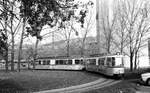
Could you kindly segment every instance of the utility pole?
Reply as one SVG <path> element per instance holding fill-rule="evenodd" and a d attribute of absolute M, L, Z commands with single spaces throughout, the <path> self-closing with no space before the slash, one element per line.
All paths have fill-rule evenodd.
<path fill-rule="evenodd" d="M 97 40 L 97 44 L 98 54 L 100 54 L 100 47 L 101 49 L 100 44 L 100 17 L 99 12 L 100 6 L 99 8 L 100 3 L 99 5 L 99 0 L 96 0 L 96 26 L 97 34 L 96 38 Z"/>
<path fill-rule="evenodd" d="M 52 46 L 53 56 L 56 56 L 55 51 L 55 46 L 54 42 L 55 44 L 54 39 L 54 30 L 52 33 Z"/>
<path fill-rule="evenodd" d="M 150 65 L 150 38 L 148 38 L 148 51 L 149 63 Z"/>
<path fill-rule="evenodd" d="M 54 32 L 52 32 L 52 48 L 54 51 Z"/>

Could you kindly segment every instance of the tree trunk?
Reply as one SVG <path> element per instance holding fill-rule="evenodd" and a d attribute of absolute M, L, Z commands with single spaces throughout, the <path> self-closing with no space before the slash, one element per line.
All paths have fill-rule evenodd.
<path fill-rule="evenodd" d="M 5 65 L 6 72 L 8 72 L 9 68 L 8 70 L 8 46 L 7 49 L 5 51 L 5 56 L 4 54 L 5 62 L 6 62 Z"/>
<path fill-rule="evenodd" d="M 85 40 L 83 40 L 81 50 L 81 57 L 85 56 L 84 55 L 85 42 Z"/>
<path fill-rule="evenodd" d="M 110 51 L 110 40 L 108 40 L 107 48 L 107 52 L 109 55 Z"/>
<path fill-rule="evenodd" d="M 14 34 L 12 32 L 12 44 L 11 57 L 11 71 L 14 71 Z"/>
<path fill-rule="evenodd" d="M 11 18 L 11 40 L 12 38 L 11 43 L 12 43 L 11 50 L 11 71 L 14 71 L 14 42 L 15 44 L 14 38 L 13 25 L 13 15 Z M 13 8 L 12 9 L 13 11 Z"/>
<path fill-rule="evenodd" d="M 9 69 L 8 68 L 8 37 L 5 42 L 6 46 L 4 57 L 5 61 L 5 67 L 6 73 Z M 4 18 L 5 22 L 5 24 L 4 31 L 5 29 L 5 34 L 7 37 L 7 13 L 6 8 L 7 4 L 6 0 L 3 0 L 3 6 L 5 10 L 4 9 L 5 16 L 5 20 Z"/>
<path fill-rule="evenodd" d="M 33 65 L 33 69 L 35 69 L 36 62 L 37 58 L 37 53 L 38 55 L 37 51 L 39 40 L 40 39 L 36 39 L 35 49 L 34 54 L 34 58 Z"/>
<path fill-rule="evenodd" d="M 68 39 L 67 41 L 67 57 L 71 56 L 70 55 L 70 43 Z"/>
<path fill-rule="evenodd" d="M 25 19 L 23 19 L 23 24 L 21 36 L 19 48 L 18 59 L 18 70 L 20 73 L 20 63 L 22 55 L 22 51 L 23 39 L 25 28 Z"/>
<path fill-rule="evenodd" d="M 123 37 L 122 35 L 121 46 L 120 53 L 123 54 Z"/>
<path fill-rule="evenodd" d="M 129 53 L 131 54 L 130 57 L 130 71 L 133 71 L 133 52 Z"/>
<path fill-rule="evenodd" d="M 137 62 L 138 54 L 138 50 L 136 50 L 135 54 L 134 67 L 135 71 L 137 68 Z"/>

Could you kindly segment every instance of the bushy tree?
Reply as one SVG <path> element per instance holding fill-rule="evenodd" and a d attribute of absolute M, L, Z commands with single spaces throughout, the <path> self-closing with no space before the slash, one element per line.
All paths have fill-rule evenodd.
<path fill-rule="evenodd" d="M 83 4 L 75 3 L 74 0 L 27 0 L 19 0 L 20 4 L 21 2 L 20 11 L 20 15 L 22 18 L 26 18 L 27 22 L 29 25 L 30 26 L 26 28 L 27 34 L 28 32 L 31 36 L 35 36 L 37 39 L 35 47 L 35 55 L 34 59 L 36 60 L 37 52 L 37 47 L 39 40 L 42 40 L 42 36 L 40 34 L 42 30 L 43 26 L 48 25 L 52 28 L 52 27 L 57 26 L 59 28 L 65 28 L 66 24 L 65 26 L 64 23 L 72 19 L 70 18 L 74 17 L 77 22 L 81 23 L 81 25 L 82 27 L 84 23 L 84 19 L 86 16 L 87 11 L 80 10 L 80 12 L 77 16 L 76 14 L 76 10 L 77 11 L 79 7 L 83 7 L 85 5 Z M 90 2 L 89 1 L 88 5 L 92 5 L 94 3 Z"/>

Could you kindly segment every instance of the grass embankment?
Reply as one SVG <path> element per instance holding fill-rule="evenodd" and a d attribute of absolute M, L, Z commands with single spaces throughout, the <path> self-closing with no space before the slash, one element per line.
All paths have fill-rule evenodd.
<path fill-rule="evenodd" d="M 61 88 L 67 87 L 75 85 L 77 85 L 90 82 L 95 80 L 99 79 L 100 75 L 96 74 L 89 73 L 77 71 L 49 71 L 45 70 L 31 71 L 23 70 L 25 71 L 17 72 L 10 72 L 6 73 L 4 72 L 0 72 L 0 93 L 16 93 L 17 90 L 17 93 L 21 92 L 29 93 L 27 92 L 38 91 L 47 90 Z"/>
<path fill-rule="evenodd" d="M 77 71 L 54 71 L 40 70 L 32 71 L 24 70 L 20 72 L 11 72 L 5 73 L 4 71 L 0 71 L 0 93 L 26 93 L 36 91 L 48 90 L 53 89 L 68 87 L 70 86 L 77 85 L 90 82 L 100 78 L 101 76 L 98 74 L 89 73 Z M 136 70 L 131 72 L 128 70 L 126 70 L 126 73 L 124 78 L 123 81 L 117 84 L 107 87 L 101 89 L 93 90 L 84 93 L 121 93 L 120 90 L 123 93 L 135 93 L 135 90 L 138 88 L 137 83 L 140 78 L 140 74 L 146 72 L 150 70 L 146 69 L 143 69 L 145 70 L 140 69 L 142 70 Z"/>

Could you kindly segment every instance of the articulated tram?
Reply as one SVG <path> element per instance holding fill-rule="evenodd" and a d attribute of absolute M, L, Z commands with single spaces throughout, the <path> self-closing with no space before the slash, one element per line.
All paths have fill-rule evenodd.
<path fill-rule="evenodd" d="M 81 70 L 85 69 L 85 66 L 83 60 L 84 62 L 83 58 L 48 58 L 44 59 L 46 58 L 42 59 L 44 58 L 41 59 L 39 58 L 36 65 L 36 69 L 44 69 L 59 70 Z"/>
<path fill-rule="evenodd" d="M 110 55 L 112 56 L 108 56 L 92 57 L 76 58 L 39 58 L 36 64 L 35 70 L 36 69 L 43 69 L 60 70 L 84 70 L 84 69 L 88 71 L 101 73 L 102 74 L 110 76 L 119 76 L 124 74 L 124 69 L 123 64 L 124 60 L 124 56 L 120 55 Z"/>
<path fill-rule="evenodd" d="M 87 71 L 91 71 L 100 73 L 110 76 L 120 76 L 124 74 L 123 60 L 124 60 L 122 55 L 111 55 L 113 56 L 109 56 L 95 57 L 87 58 L 87 60 L 86 58 L 87 62 L 85 67 Z"/>

